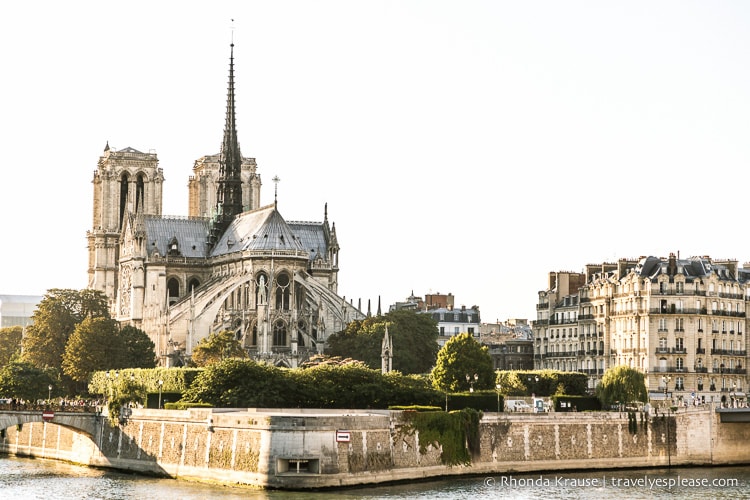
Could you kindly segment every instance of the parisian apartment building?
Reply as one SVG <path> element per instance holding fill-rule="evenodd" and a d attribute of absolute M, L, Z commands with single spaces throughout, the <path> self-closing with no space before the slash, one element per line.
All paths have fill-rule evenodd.
<path fill-rule="evenodd" d="M 454 295 L 450 293 L 446 294 L 436 293 L 425 294 L 424 299 L 414 295 L 413 290 L 411 294 L 404 302 L 397 302 L 389 307 L 389 311 L 400 310 L 412 310 L 422 314 L 428 314 L 437 321 L 438 329 L 438 344 L 442 347 L 452 337 L 462 333 L 469 333 L 478 340 L 480 336 L 480 312 L 478 306 L 467 307 L 463 305 L 456 307 Z"/>
<path fill-rule="evenodd" d="M 649 256 L 636 259 L 620 259 L 616 263 L 586 264 L 584 272 L 550 272 L 546 290 L 538 292 L 537 319 L 533 322 L 534 368 L 584 372 L 588 375 L 591 391 L 598 385 L 606 369 L 624 364 L 645 373 L 651 400 L 670 399 L 686 404 L 709 402 L 736 404 L 745 402 L 747 383 L 747 323 L 746 308 L 750 301 L 750 264 L 739 265 L 737 260 L 715 260 L 708 256 L 683 258 L 671 253 L 667 258 Z"/>

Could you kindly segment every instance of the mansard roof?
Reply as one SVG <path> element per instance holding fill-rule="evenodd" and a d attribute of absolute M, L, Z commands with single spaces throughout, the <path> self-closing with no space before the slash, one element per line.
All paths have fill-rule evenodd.
<path fill-rule="evenodd" d="M 148 255 L 158 252 L 162 257 L 169 254 L 170 242 L 176 241 L 178 245 L 177 254 L 184 257 L 205 257 L 208 251 L 207 242 L 210 220 L 206 218 L 190 217 L 177 217 L 149 215 L 143 215 L 143 228 L 145 235 Z"/>
<path fill-rule="evenodd" d="M 728 266 L 720 263 L 715 263 L 708 257 L 694 256 L 687 259 L 679 259 L 671 256 L 667 259 L 650 256 L 641 259 L 632 271 L 642 277 L 647 277 L 651 279 L 655 279 L 662 274 L 673 276 L 676 274 L 683 274 L 688 281 L 695 279 L 703 278 L 715 273 L 721 278 L 735 280 L 736 278 Z"/>

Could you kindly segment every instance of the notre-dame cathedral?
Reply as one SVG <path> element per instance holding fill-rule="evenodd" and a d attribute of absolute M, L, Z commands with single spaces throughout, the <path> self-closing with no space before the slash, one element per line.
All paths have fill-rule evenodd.
<path fill-rule="evenodd" d="M 260 206 L 261 179 L 254 159 L 241 156 L 235 121 L 234 48 L 231 44 L 225 127 L 220 153 L 197 159 L 188 183 L 189 205 L 188 216 L 162 216 L 162 197 L 164 176 L 155 153 L 144 153 L 132 148 L 113 150 L 107 145 L 94 173 L 93 226 L 88 233 L 88 287 L 104 292 L 110 301 L 114 318 L 124 324 L 130 324 L 146 331 L 156 345 L 157 358 L 164 367 L 184 365 L 199 341 L 213 332 L 231 329 L 251 357 L 281 366 L 296 367 L 314 353 L 322 352 L 327 336 L 344 328 L 352 320 L 364 318 L 364 314 L 337 294 L 339 246 L 335 228 L 328 220 L 327 205 L 323 210 L 323 222 L 286 222 L 279 212 L 276 196 L 272 205 Z"/>

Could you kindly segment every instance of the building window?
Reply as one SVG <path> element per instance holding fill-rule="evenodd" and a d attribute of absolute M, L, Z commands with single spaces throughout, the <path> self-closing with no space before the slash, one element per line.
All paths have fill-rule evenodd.
<path fill-rule="evenodd" d="M 684 378 L 682 377 L 676 377 L 675 390 L 679 390 L 680 391 L 684 390 Z"/>
<path fill-rule="evenodd" d="M 274 324 L 273 333 L 273 346 L 286 346 L 287 333 L 286 326 L 283 321 L 278 321 Z"/>

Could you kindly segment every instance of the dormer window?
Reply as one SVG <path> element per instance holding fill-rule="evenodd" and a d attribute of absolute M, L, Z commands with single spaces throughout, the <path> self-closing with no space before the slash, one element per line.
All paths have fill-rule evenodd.
<path fill-rule="evenodd" d="M 176 255 L 180 255 L 179 246 L 178 240 L 174 236 L 170 241 L 168 245 L 168 255 L 172 256 Z"/>

